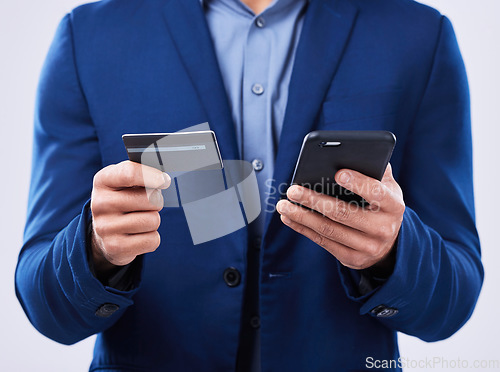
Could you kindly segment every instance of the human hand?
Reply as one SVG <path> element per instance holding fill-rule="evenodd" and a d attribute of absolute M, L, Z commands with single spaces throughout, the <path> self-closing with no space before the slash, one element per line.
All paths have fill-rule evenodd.
<path fill-rule="evenodd" d="M 92 221 L 92 258 L 96 272 L 101 274 L 111 270 L 117 266 L 123 266 L 128 264 L 141 254 L 155 251 L 160 243 L 160 236 L 157 230 L 160 225 L 160 217 L 159 212 L 163 207 L 163 197 L 160 191 L 169 187 L 171 180 L 167 174 L 153 168 L 129 161 L 125 161 L 118 164 L 108 166 L 99 171 L 94 178 L 91 201 Z"/>
<path fill-rule="evenodd" d="M 287 200 L 280 200 L 277 205 L 277 209 L 284 224 L 313 241 L 324 248 L 337 258 L 344 266 L 359 270 L 368 268 L 381 269 L 382 273 L 391 272 L 394 264 L 391 253 L 395 244 L 401 225 L 405 208 L 401 189 L 393 177 L 391 167 L 389 163 L 381 181 L 374 179 L 352 170 L 341 169 L 334 177 L 338 184 L 364 198 L 370 205 L 366 208 L 331 197 L 297 185 L 291 186 L 287 191 L 287 195 L 290 200 L 315 210 L 311 211 L 296 205 Z"/>

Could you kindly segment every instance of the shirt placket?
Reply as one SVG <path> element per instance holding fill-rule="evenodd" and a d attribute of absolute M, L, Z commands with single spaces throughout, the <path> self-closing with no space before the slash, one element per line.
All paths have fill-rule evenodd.
<path fill-rule="evenodd" d="M 273 146 L 273 134 L 271 118 L 271 105 L 270 98 L 272 94 L 269 79 L 269 73 L 272 49 L 271 41 L 267 26 L 266 12 L 252 19 L 248 32 L 245 48 L 244 59 L 242 93 L 242 147 L 244 160 L 251 162 L 257 176 L 260 192 L 266 192 L 266 181 L 272 177 L 273 167 L 273 151 L 269 151 Z"/>

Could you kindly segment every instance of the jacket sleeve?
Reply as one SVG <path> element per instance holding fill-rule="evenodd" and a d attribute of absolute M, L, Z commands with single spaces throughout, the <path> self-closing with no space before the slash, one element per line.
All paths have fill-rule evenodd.
<path fill-rule="evenodd" d="M 454 334 L 471 316 L 481 289 L 484 275 L 480 257 L 480 246 L 475 224 L 473 189 L 472 154 L 469 92 L 465 69 L 452 26 L 447 18 L 442 17 L 440 33 L 428 82 L 405 146 L 398 182 L 402 187 L 406 205 L 406 209 L 398 239 L 395 269 L 389 279 L 369 294 L 360 295 L 357 284 L 348 269 L 339 265 L 342 282 L 349 297 L 361 303 L 361 313 L 376 317 L 388 327 L 430 341 L 442 340 Z"/>
<path fill-rule="evenodd" d="M 99 147 L 96 133 L 78 77 L 72 38 L 71 15 L 67 15 L 60 24 L 43 68 L 38 90 L 35 112 L 33 157 L 27 220 L 24 236 L 24 244 L 20 253 L 15 276 L 16 294 L 31 323 L 43 334 L 60 343 L 71 344 L 104 330 L 112 325 L 132 302 L 132 297 L 139 284 L 132 291 L 120 291 L 104 286 L 94 277 L 89 269 L 87 258 L 87 229 L 91 220 L 89 202 L 94 174 L 102 167 Z"/>

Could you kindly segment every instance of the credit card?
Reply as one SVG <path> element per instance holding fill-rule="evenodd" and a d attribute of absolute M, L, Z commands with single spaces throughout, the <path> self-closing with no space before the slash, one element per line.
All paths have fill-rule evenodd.
<path fill-rule="evenodd" d="M 124 134 L 122 138 L 128 154 L 129 160 L 158 169 L 164 172 L 169 173 L 179 172 L 181 173 L 202 170 L 222 170 L 223 164 L 215 134 L 213 131 L 195 131 L 189 132 L 138 134 Z"/>

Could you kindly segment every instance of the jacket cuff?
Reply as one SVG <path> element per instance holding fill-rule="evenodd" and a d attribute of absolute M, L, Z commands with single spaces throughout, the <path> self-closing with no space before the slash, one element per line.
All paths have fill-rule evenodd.
<path fill-rule="evenodd" d="M 136 275 L 134 276 L 133 289 L 127 290 L 121 290 L 103 284 L 94 276 L 89 265 L 87 256 L 88 236 L 88 228 L 91 222 L 90 199 L 84 206 L 81 214 L 72 221 L 66 230 L 66 237 L 74 236 L 73 243 L 67 246 L 67 259 L 68 265 L 59 265 L 57 272 L 58 279 L 64 292 L 75 299 L 77 304 L 79 303 L 81 307 L 94 312 L 97 317 L 108 317 L 113 314 L 120 314 L 124 309 L 133 304 L 132 297 L 139 290 L 142 268 L 142 260 L 139 261 L 139 266 Z"/>
<path fill-rule="evenodd" d="M 361 315 L 369 314 L 379 318 L 390 318 L 397 317 L 401 309 L 409 303 L 404 299 L 411 295 L 409 290 L 414 280 L 408 277 L 409 273 L 408 266 L 411 262 L 420 262 L 412 256 L 419 255 L 413 248 L 412 239 L 415 229 L 413 219 L 418 218 L 413 210 L 407 207 L 405 211 L 402 223 L 396 245 L 396 261 L 393 273 L 387 279 L 371 277 L 363 271 L 352 270 L 338 263 L 339 271 L 341 282 L 348 298 L 362 304 L 360 311 Z M 365 285 L 368 280 L 369 285 Z"/>
<path fill-rule="evenodd" d="M 130 291 L 138 287 L 140 282 L 140 278 L 142 270 L 143 255 L 139 256 L 129 264 L 116 268 L 113 273 L 104 278 L 100 278 L 95 269 L 94 263 L 92 259 L 92 245 L 91 247 L 93 229 L 92 226 L 92 219 L 87 224 L 87 235 L 86 239 L 87 259 L 89 269 L 93 276 L 99 280 L 105 287 L 110 287 L 123 292 Z"/>

